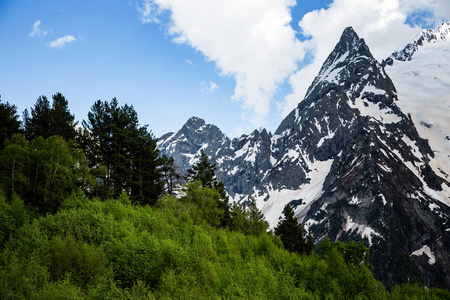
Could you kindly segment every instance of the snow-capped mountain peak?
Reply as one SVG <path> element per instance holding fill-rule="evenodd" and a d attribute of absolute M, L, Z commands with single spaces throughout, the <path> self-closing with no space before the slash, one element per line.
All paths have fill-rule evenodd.
<path fill-rule="evenodd" d="M 217 166 L 217 175 L 234 201 L 244 201 L 253 196 L 272 228 L 276 225 L 286 203 L 293 207 L 298 218 L 317 240 L 328 234 L 331 240 L 364 239 L 370 246 L 377 277 L 389 284 L 409 281 L 408 277 L 425 278 L 425 284 L 450 286 L 450 260 L 448 254 L 450 247 L 450 184 L 435 165 L 435 154 L 427 141 L 420 136 L 412 119 L 397 104 L 400 100 L 393 82 L 384 70 L 384 66 L 374 59 L 364 41 L 350 27 L 345 29 L 339 42 L 327 58 L 303 100 L 282 122 L 273 135 L 264 130 L 257 130 L 228 142 L 219 142 L 227 139 L 219 138 L 213 142 L 212 125 L 189 121 L 211 129 L 199 131 L 196 126 L 185 126 L 178 132 L 161 138 L 161 152 L 171 154 L 177 148 L 183 157 L 193 157 L 203 148 Z M 391 265 L 399 265 L 412 271 L 408 273 L 392 270 Z M 424 259 L 422 253 L 432 253 L 435 260 Z M 179 160 L 175 157 L 176 163 L 187 164 L 193 160 Z M 187 153 L 185 145 L 192 145 Z M 446 33 L 445 25 L 439 32 Z"/>

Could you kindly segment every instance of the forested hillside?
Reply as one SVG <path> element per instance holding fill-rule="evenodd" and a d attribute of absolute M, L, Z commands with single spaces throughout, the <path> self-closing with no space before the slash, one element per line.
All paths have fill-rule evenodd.
<path fill-rule="evenodd" d="M 389 291 L 372 276 L 372 266 L 368 263 L 369 251 L 363 242 L 332 243 L 325 237 L 317 246 L 312 243 L 313 237 L 299 225 L 289 204 L 284 208 L 284 215 L 273 232 L 267 232 L 268 225 L 253 199 L 241 205 L 230 203 L 221 182 L 215 177 L 215 168 L 204 152 L 182 181 L 172 158 L 160 156 L 155 139 L 148 128 L 139 124 L 137 112 L 129 105 L 120 106 L 116 98 L 109 102 L 96 101 L 81 128 L 70 113 L 67 99 L 58 92 L 51 103 L 45 96 L 39 97 L 31 112 L 25 111 L 22 123 L 13 104 L 0 103 L 0 299 L 302 299 L 450 299 L 450 292 L 438 289 L 429 289 L 414 285 L 395 286 Z M 175 184 L 181 181 L 186 183 L 175 193 Z"/>

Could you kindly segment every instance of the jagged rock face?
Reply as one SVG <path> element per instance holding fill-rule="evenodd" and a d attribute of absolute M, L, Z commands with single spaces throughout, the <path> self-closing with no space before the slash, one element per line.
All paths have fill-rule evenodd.
<path fill-rule="evenodd" d="M 180 130 L 175 133 L 168 133 L 159 138 L 158 143 L 158 147 L 162 153 L 170 157 L 173 156 L 176 163 L 182 173 L 186 173 L 189 168 L 196 162 L 200 155 L 200 150 L 203 149 L 207 155 L 215 157 L 215 154 L 220 150 L 228 147 L 230 143 L 229 138 L 224 134 L 215 125 L 205 124 L 205 120 L 195 117 L 191 117 Z"/>
<path fill-rule="evenodd" d="M 327 235 L 333 240 L 365 240 L 371 247 L 371 260 L 378 278 L 389 285 L 400 282 L 421 281 L 430 286 L 450 287 L 449 231 L 450 201 L 450 184 L 443 178 L 438 176 L 430 163 L 436 158 L 427 141 L 420 137 L 412 120 L 397 106 L 398 96 L 394 85 L 381 64 L 374 59 L 363 39 L 359 38 L 352 28 L 347 28 L 310 87 L 305 98 L 283 121 L 272 136 L 263 129 L 230 141 L 222 135 L 213 142 L 204 132 L 204 139 L 192 139 L 192 145 L 183 138 L 200 133 L 191 126 L 193 133 L 181 132 L 161 138 L 160 145 L 162 152 L 175 155 L 177 147 L 176 135 L 182 145 L 191 145 L 184 157 L 192 158 L 196 149 L 204 148 L 218 167 L 217 174 L 234 201 L 242 201 L 253 195 L 272 227 L 276 225 L 284 206 L 289 203 L 295 208 L 296 215 L 313 234 L 317 241 Z M 187 163 L 174 156 L 177 163 Z"/>
<path fill-rule="evenodd" d="M 250 135 L 244 135 L 239 138 L 233 139 L 229 148 L 221 150 L 218 154 L 216 159 L 217 165 L 217 175 L 227 188 L 227 192 L 232 198 L 236 198 L 236 195 L 247 195 L 252 194 L 252 189 L 261 181 L 264 176 L 266 171 L 271 168 L 270 154 L 270 149 L 271 137 L 265 129 L 253 131 Z"/>
<path fill-rule="evenodd" d="M 393 84 L 380 65 L 373 57 L 362 39 L 358 39 L 353 30 L 347 28 L 337 46 L 327 59 L 302 102 L 282 123 L 276 133 L 285 136 L 279 141 L 290 149 L 298 147 L 310 162 L 333 160 L 321 189 L 321 195 L 315 199 L 301 199 L 303 204 L 297 205 L 297 215 L 318 238 L 328 235 L 332 240 L 365 239 L 372 247 L 372 259 L 377 277 L 387 283 L 402 282 L 424 279 L 427 285 L 449 286 L 449 259 L 431 264 L 425 259 L 411 254 L 425 246 L 429 247 L 431 255 L 445 257 L 450 249 L 450 242 L 447 232 L 450 211 L 445 198 L 439 195 L 434 199 L 435 192 L 442 190 L 443 179 L 437 176 L 428 163 L 434 155 L 426 140 L 420 138 L 411 119 L 401 112 L 396 103 L 397 95 Z M 394 264 L 398 270 L 392 270 Z"/>

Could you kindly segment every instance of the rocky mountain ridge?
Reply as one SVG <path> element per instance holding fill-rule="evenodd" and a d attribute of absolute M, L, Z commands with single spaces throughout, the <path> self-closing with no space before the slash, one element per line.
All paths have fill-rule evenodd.
<path fill-rule="evenodd" d="M 414 54 L 418 49 L 426 44 L 435 43 L 445 40 L 448 40 L 450 37 L 450 22 L 444 22 L 437 30 L 429 29 L 423 29 L 419 37 L 415 39 L 407 45 L 401 50 L 395 52 L 383 62 L 384 64 L 391 65 L 396 61 L 411 61 Z"/>
<path fill-rule="evenodd" d="M 350 27 L 345 29 L 339 42 L 326 60 L 303 100 L 283 121 L 273 135 L 262 129 L 232 140 L 228 139 L 217 127 L 205 124 L 199 118 L 191 118 L 179 132 L 162 136 L 158 145 L 164 154 L 173 156 L 182 169 L 193 163 L 200 149 L 204 150 L 217 165 L 217 176 L 225 185 L 227 192 L 234 201 L 245 201 L 251 196 L 256 198 L 258 206 L 264 213 L 271 226 L 275 226 L 285 205 L 289 203 L 295 208 L 296 215 L 313 234 L 317 241 L 327 235 L 333 240 L 365 240 L 371 247 L 371 257 L 376 276 L 389 285 L 395 282 L 420 281 L 431 286 L 450 287 L 449 235 L 450 227 L 450 189 L 448 181 L 430 163 L 436 157 L 427 141 L 420 137 L 411 118 L 399 108 L 397 90 L 381 64 L 374 59 L 364 41 Z"/>

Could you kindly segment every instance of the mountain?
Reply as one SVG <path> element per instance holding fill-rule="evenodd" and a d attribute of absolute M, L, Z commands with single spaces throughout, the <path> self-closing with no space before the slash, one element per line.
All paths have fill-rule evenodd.
<path fill-rule="evenodd" d="M 158 139 L 158 148 L 162 150 L 162 153 L 170 157 L 172 156 L 179 167 L 182 173 L 186 173 L 189 168 L 195 163 L 199 156 L 200 150 L 203 149 L 207 155 L 215 157 L 215 153 L 221 149 L 229 148 L 230 142 L 229 138 L 221 132 L 219 128 L 213 125 L 205 124 L 205 121 L 199 118 L 191 117 L 180 130 L 175 133 L 171 132 L 164 135 Z"/>
<path fill-rule="evenodd" d="M 261 129 L 230 141 L 220 130 L 215 130 L 217 136 L 212 135 L 212 125 L 207 125 L 195 118 L 189 120 L 187 124 L 195 123 L 188 132 L 182 128 L 179 132 L 163 136 L 158 144 L 163 153 L 174 156 L 183 169 L 197 157 L 199 149 L 203 149 L 217 165 L 217 175 L 234 201 L 244 201 L 253 195 L 272 227 L 276 226 L 285 204 L 292 205 L 298 218 L 318 241 L 327 235 L 332 240 L 364 240 L 371 246 L 371 259 L 376 277 L 388 285 L 401 282 L 422 282 L 429 286 L 450 287 L 450 223 L 450 185 L 445 172 L 430 144 L 419 135 L 411 112 L 404 113 L 400 104 L 407 101 L 403 87 L 400 94 L 384 69 L 395 71 L 398 59 L 381 64 L 375 60 L 365 42 L 350 27 L 345 29 L 338 43 L 326 60 L 303 100 L 282 122 L 273 135 Z M 422 49 L 416 49 L 412 57 L 419 56 Z"/>

